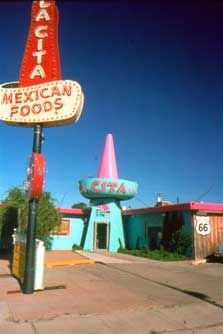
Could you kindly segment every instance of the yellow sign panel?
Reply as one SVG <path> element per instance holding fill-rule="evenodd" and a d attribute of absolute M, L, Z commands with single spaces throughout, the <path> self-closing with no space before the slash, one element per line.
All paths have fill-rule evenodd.
<path fill-rule="evenodd" d="M 15 243 L 14 248 L 13 256 L 12 269 L 12 273 L 18 278 L 19 278 L 22 283 L 23 283 L 24 278 L 25 262 L 25 255 L 26 245 L 23 243 Z"/>

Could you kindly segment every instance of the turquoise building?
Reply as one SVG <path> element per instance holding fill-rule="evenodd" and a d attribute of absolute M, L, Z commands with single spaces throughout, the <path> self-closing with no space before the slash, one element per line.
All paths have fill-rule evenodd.
<path fill-rule="evenodd" d="M 119 247 L 126 247 L 132 249 L 136 249 L 145 247 L 152 250 L 160 248 L 161 242 L 164 244 L 168 237 L 167 231 L 174 231 L 180 227 L 188 238 L 188 246 L 185 250 L 185 254 L 190 256 L 195 259 L 202 259 L 209 255 L 213 254 L 223 242 L 223 205 L 210 203 L 188 202 L 190 203 L 175 204 L 136 209 L 127 209 L 123 210 L 119 207 L 117 208 L 120 215 L 114 218 L 114 230 L 116 219 L 121 222 L 121 226 L 112 232 L 113 224 L 106 228 L 104 224 L 108 225 L 111 217 L 106 203 L 102 204 L 103 208 L 94 204 L 90 210 L 72 209 L 64 208 L 58 209 L 62 216 L 62 220 L 61 229 L 51 236 L 52 250 L 63 250 L 72 249 L 72 245 L 78 245 L 85 249 L 94 250 L 104 250 L 116 252 Z M 96 225 L 91 221 L 91 217 L 97 217 Z"/>
<path fill-rule="evenodd" d="M 192 202 L 179 204 L 165 203 L 160 201 L 153 207 L 122 210 L 121 205 L 121 200 L 127 200 L 135 196 L 138 186 L 136 182 L 118 178 L 118 173 L 112 134 L 108 134 L 106 138 L 103 154 L 97 177 L 82 179 L 79 183 L 80 193 L 89 200 L 90 208 L 87 210 L 62 208 L 58 209 L 62 216 L 62 222 L 60 230 L 51 235 L 52 250 L 61 250 L 72 249 L 73 246 L 79 246 L 85 250 L 91 251 L 102 250 L 110 252 L 117 252 L 120 247 L 133 249 L 148 248 L 152 250 L 158 249 L 162 246 L 167 249 L 170 248 L 176 238 L 180 238 L 184 241 L 180 244 L 181 252 L 196 259 L 203 258 L 215 252 L 219 245 L 223 243 L 223 204 L 213 204 Z"/>
<path fill-rule="evenodd" d="M 82 247 L 85 250 L 89 251 L 100 249 L 107 250 L 111 252 L 116 252 L 121 247 L 126 248 L 120 202 L 134 197 L 137 192 L 137 183 L 132 181 L 118 178 L 118 173 L 113 138 L 111 134 L 107 134 L 97 178 L 86 178 L 79 181 L 79 188 L 82 195 L 90 201 L 91 210 L 85 213 L 83 211 L 83 216 L 72 217 L 72 212 L 75 216 L 75 211 L 70 210 L 70 219 L 75 220 L 75 223 L 66 223 L 66 214 L 62 212 L 64 215 L 62 229 L 67 224 L 66 230 L 70 232 L 70 238 L 67 238 L 67 242 L 66 247 L 70 248 L 72 243 Z M 66 239 L 64 236 L 52 236 L 53 244 L 53 249 L 59 249 L 64 243 Z M 76 234 L 73 226 L 76 225 Z"/>

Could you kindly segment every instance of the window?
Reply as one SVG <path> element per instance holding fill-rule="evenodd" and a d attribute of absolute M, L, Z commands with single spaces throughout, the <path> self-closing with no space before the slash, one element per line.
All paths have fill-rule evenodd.
<path fill-rule="evenodd" d="M 66 219 L 62 219 L 61 224 L 61 226 L 57 229 L 54 230 L 52 234 L 55 235 L 68 236 L 70 233 L 70 220 Z"/>

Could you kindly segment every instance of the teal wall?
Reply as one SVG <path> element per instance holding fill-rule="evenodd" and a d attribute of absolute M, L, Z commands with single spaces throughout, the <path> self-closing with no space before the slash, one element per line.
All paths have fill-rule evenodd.
<path fill-rule="evenodd" d="M 124 227 L 127 247 L 132 249 L 146 247 L 150 247 L 151 239 L 150 241 L 151 236 L 148 232 L 148 226 L 151 230 L 152 227 L 162 232 L 163 224 L 165 216 L 165 213 L 149 213 L 145 214 L 136 214 L 129 216 L 123 216 L 124 223 Z M 191 238 L 191 248 L 189 248 L 186 255 L 192 255 L 193 251 L 192 247 L 193 243 L 192 241 L 193 235 L 191 220 L 191 212 L 187 211 L 182 212 L 184 222 L 183 229 L 187 235 Z"/>
<path fill-rule="evenodd" d="M 111 220 L 110 235 L 109 251 L 113 252 L 117 252 L 118 248 L 123 247 L 121 248 L 125 248 L 126 247 L 125 242 L 123 227 L 122 217 L 121 210 L 118 204 L 118 203 L 113 202 L 115 203 L 112 203 L 113 211 L 113 215 Z"/>
<path fill-rule="evenodd" d="M 162 227 L 162 222 L 163 218 L 162 213 L 150 213 L 146 214 L 141 214 L 129 216 L 127 216 L 123 219 L 126 225 L 125 229 L 127 236 L 127 244 L 129 248 L 136 248 L 149 247 L 149 241 L 147 237 L 147 231 L 145 230 L 145 226 L 146 224 L 150 224 L 150 226 L 158 226 Z"/>
<path fill-rule="evenodd" d="M 95 250 L 95 222 L 108 222 L 110 231 L 109 230 L 108 250 L 111 252 L 116 252 L 119 247 L 125 247 L 135 249 L 135 248 L 150 247 L 151 241 L 151 236 L 148 232 L 148 226 L 151 232 L 153 228 L 162 232 L 164 217 L 165 219 L 165 213 L 158 213 L 136 214 L 129 216 L 122 216 L 119 201 L 110 201 L 105 199 L 100 201 L 93 202 L 90 217 L 65 215 L 62 217 L 65 219 L 69 219 L 71 224 L 70 229 L 70 234 L 67 236 L 51 236 L 52 242 L 52 250 L 66 250 L 71 249 L 74 244 L 82 246 L 85 250 Z M 191 212 L 185 211 L 186 212 L 181 212 L 183 216 L 184 224 L 183 228 L 186 234 L 190 236 L 191 240 L 191 245 L 186 255 L 193 255 L 193 233 L 191 221 Z M 109 209 L 106 211 L 100 210 L 100 205 L 107 205 Z"/>
<path fill-rule="evenodd" d="M 108 236 L 108 251 L 113 252 L 117 252 L 119 247 L 125 247 L 125 241 L 123 229 L 122 216 L 119 201 L 106 199 L 99 200 L 93 200 L 90 216 L 91 217 L 77 216 L 67 214 L 63 215 L 64 219 L 70 219 L 70 231 L 69 235 L 50 235 L 52 245 L 51 248 L 53 250 L 70 250 L 74 244 L 82 246 L 84 250 L 93 250 L 96 248 L 95 241 L 96 241 L 95 234 L 95 223 L 107 223 L 109 231 Z M 103 207 L 108 208 L 104 211 Z"/>
<path fill-rule="evenodd" d="M 103 222 L 108 224 L 109 232 L 108 247 L 108 251 L 112 252 L 116 252 L 120 246 L 125 247 L 125 243 L 122 220 L 121 209 L 119 205 L 119 202 L 114 200 L 105 199 L 103 200 L 92 200 L 92 208 L 90 218 L 87 229 L 86 233 L 86 237 L 84 245 L 85 250 L 95 250 L 95 223 L 101 223 Z M 106 205 L 109 208 L 103 216 L 103 211 L 98 207 Z M 101 211 L 101 216 L 99 215 Z"/>
<path fill-rule="evenodd" d="M 94 219 L 92 219 L 92 212 L 94 216 L 95 214 L 95 209 L 97 208 L 92 207 L 91 212 L 90 218 L 88 224 L 86 226 L 86 235 L 83 247 L 85 251 L 86 250 L 93 250 L 94 246 Z"/>
<path fill-rule="evenodd" d="M 84 217 L 73 216 L 64 215 L 63 218 L 65 219 L 69 219 L 70 221 L 70 232 L 68 236 L 54 235 L 50 236 L 50 237 L 52 244 L 51 249 L 54 250 L 70 250 L 74 244 L 79 245 L 81 244 L 82 234 L 83 236 L 84 221 Z"/>

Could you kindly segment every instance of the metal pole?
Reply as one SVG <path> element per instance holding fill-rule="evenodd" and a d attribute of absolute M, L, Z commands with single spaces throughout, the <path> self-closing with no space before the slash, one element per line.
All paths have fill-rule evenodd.
<path fill-rule="evenodd" d="M 25 266 L 23 292 L 25 294 L 32 294 L 34 290 L 35 258 L 35 245 L 36 223 L 36 216 L 37 210 L 38 200 L 32 198 L 29 202 L 28 224 L 27 235 L 26 247 Z M 35 125 L 33 135 L 33 153 L 41 153 L 42 135 L 42 125 Z"/>
<path fill-rule="evenodd" d="M 36 125 L 34 126 L 33 141 L 33 153 L 41 153 L 41 147 L 43 134 L 42 133 L 42 126 L 40 125 Z"/>

